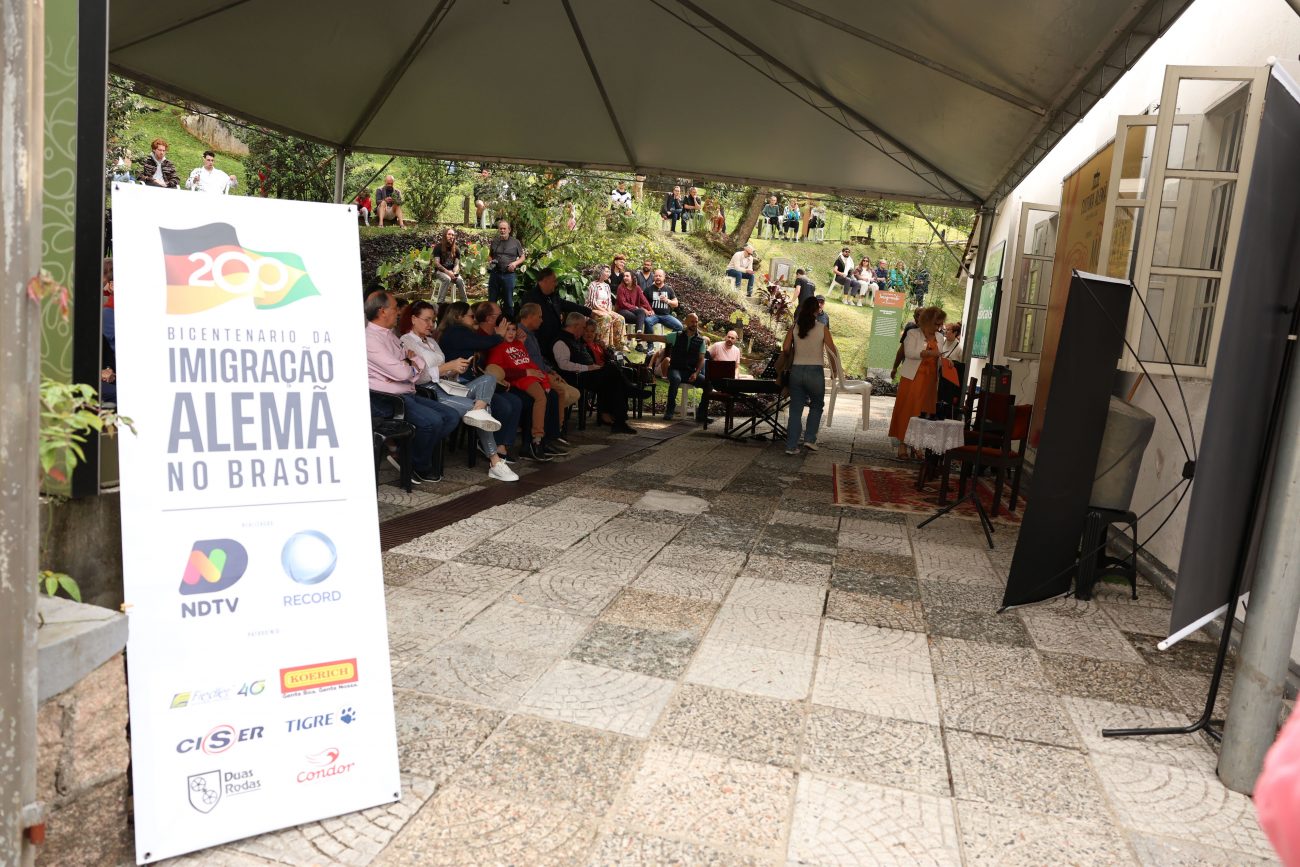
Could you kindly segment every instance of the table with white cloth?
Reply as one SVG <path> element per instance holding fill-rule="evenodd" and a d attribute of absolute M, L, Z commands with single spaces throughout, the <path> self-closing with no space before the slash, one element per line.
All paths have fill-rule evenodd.
<path fill-rule="evenodd" d="M 915 417 L 910 420 L 904 436 L 904 444 L 925 454 L 918 476 L 916 488 L 923 491 L 926 482 L 938 474 L 946 453 L 965 444 L 965 426 L 962 420 L 935 420 Z M 939 505 L 946 503 L 947 488 L 941 486 L 938 495 Z"/>

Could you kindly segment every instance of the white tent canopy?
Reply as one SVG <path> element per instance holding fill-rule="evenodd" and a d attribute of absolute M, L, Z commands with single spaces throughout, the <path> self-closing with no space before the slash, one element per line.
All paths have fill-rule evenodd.
<path fill-rule="evenodd" d="M 797 189 L 971 206 L 1001 198 L 1161 34 L 1191 0 L 1005 0 L 1001 2 L 814 0 L 320 0 L 114 0 L 110 30 L 110 66 L 121 74 L 258 123 L 343 149 L 510 162 L 534 162 L 778 185 Z"/>

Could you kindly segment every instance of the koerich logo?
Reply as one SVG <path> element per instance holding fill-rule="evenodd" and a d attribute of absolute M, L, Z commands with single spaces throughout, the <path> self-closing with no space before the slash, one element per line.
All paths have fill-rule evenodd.
<path fill-rule="evenodd" d="M 279 308 L 304 298 L 320 294 L 310 277 L 300 256 L 287 252 L 260 252 L 245 247 L 240 243 L 234 226 L 226 223 L 211 223 L 188 229 L 160 228 L 167 283 L 167 314 L 185 314 L 201 312 L 239 298 L 251 298 L 256 309 L 262 310 Z"/>
<path fill-rule="evenodd" d="M 241 544 L 231 539 L 213 539 L 194 542 L 179 588 L 182 595 L 190 595 L 217 592 L 229 588 L 242 577 L 247 567 L 247 552 Z"/>
<path fill-rule="evenodd" d="M 359 678 L 356 658 L 324 663 L 280 669 L 282 695 L 287 696 L 305 694 L 321 690 L 355 685 Z"/>
<path fill-rule="evenodd" d="M 305 756 L 306 761 L 314 767 L 298 772 L 296 779 L 298 783 L 314 782 L 349 773 L 354 769 L 355 763 L 338 761 L 341 754 L 339 748 L 329 748 L 318 753 Z"/>

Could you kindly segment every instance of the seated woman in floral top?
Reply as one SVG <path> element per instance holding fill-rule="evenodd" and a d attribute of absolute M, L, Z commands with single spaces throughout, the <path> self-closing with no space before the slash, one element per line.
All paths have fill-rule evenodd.
<path fill-rule="evenodd" d="M 597 324 L 599 332 L 609 346 L 618 346 L 622 344 L 622 336 L 624 329 L 624 319 L 615 309 L 614 296 L 608 281 L 610 269 L 603 265 L 598 268 L 596 277 L 589 285 L 585 302 L 586 306 L 590 308 L 592 318 Z"/>

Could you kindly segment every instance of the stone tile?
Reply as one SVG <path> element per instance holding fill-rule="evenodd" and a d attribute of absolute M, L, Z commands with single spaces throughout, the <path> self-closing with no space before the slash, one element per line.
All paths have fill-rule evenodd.
<path fill-rule="evenodd" d="M 710 513 L 716 515 L 730 516 L 752 521 L 765 522 L 775 510 L 777 505 L 776 501 L 757 501 L 753 498 L 744 495 L 723 492 L 713 499 L 710 504 Z"/>
<path fill-rule="evenodd" d="M 1275 857 L 1248 854 L 1215 847 L 1198 840 L 1178 839 L 1134 832 L 1129 832 L 1128 836 L 1139 863 L 1147 867 L 1266 867 L 1275 867 L 1278 863 Z"/>
<path fill-rule="evenodd" d="M 1068 654 L 1039 653 L 1041 663 L 1052 690 L 1062 695 L 1070 695 L 1128 705 L 1137 705 L 1172 710 L 1179 710 L 1182 705 L 1161 676 L 1162 670 L 1144 663 L 1131 663 L 1108 660 L 1095 660 Z"/>
<path fill-rule="evenodd" d="M 399 689 L 394 692 L 395 712 L 400 766 L 403 771 L 441 784 L 454 775 L 461 764 L 472 755 L 505 718 L 505 713 L 450 701 L 408 690 Z"/>
<path fill-rule="evenodd" d="M 565 550 L 586 537 L 591 531 L 583 525 L 563 527 L 530 523 L 519 523 L 495 535 L 490 541 L 495 545 L 510 548 L 521 547 L 527 549 L 538 547 L 544 549 Z M 462 555 L 462 559 L 470 559 L 474 552 L 467 555 Z M 537 521 L 535 516 L 529 521 Z"/>
<path fill-rule="evenodd" d="M 1272 855 L 1272 849 L 1256 820 L 1254 806 L 1249 798 L 1224 787 L 1213 772 L 1155 763 L 1114 755 L 1094 755 L 1093 761 L 1102 783 L 1122 823 L 1136 831 L 1182 839 L 1208 841 L 1217 846 L 1255 856 Z"/>
<path fill-rule="evenodd" d="M 820 657 L 811 700 L 814 704 L 839 708 L 878 716 L 938 725 L 940 719 L 933 675 L 901 669 L 880 669 L 864 664 L 837 658 Z"/>
<path fill-rule="evenodd" d="M 533 543 L 515 542 L 505 542 L 495 539 L 487 539 L 455 557 L 460 562 L 502 567 L 522 571 L 536 571 L 554 560 L 556 556 L 556 549 Z"/>
<path fill-rule="evenodd" d="M 676 679 L 687 667 L 699 641 L 698 635 L 690 631 L 667 632 L 634 628 L 615 623 L 597 622 L 569 653 L 569 658 L 589 664 L 628 671 L 659 678 Z"/>
<path fill-rule="evenodd" d="M 391 550 L 382 554 L 382 563 L 384 582 L 387 586 L 406 586 L 412 578 L 428 573 L 440 565 L 441 561 L 411 554 L 402 554 Z"/>
<path fill-rule="evenodd" d="M 826 591 L 819 587 L 748 577 L 742 574 L 732 586 L 725 600 L 726 606 L 737 606 L 785 611 L 798 614 L 820 616 L 824 610 Z"/>
<path fill-rule="evenodd" d="M 804 774 L 800 776 L 789 843 L 789 862 L 798 864 L 961 865 L 958 833 L 950 799 L 863 783 Z"/>
<path fill-rule="evenodd" d="M 1182 641 L 1162 652 L 1155 647 L 1159 639 L 1153 636 L 1128 633 L 1125 635 L 1145 661 L 1152 666 L 1201 674 L 1207 677 L 1212 674 L 1217 653 L 1217 643 L 1211 644 Z"/>
<path fill-rule="evenodd" d="M 553 657 L 521 653 L 457 642 L 451 642 L 434 647 L 419 656 L 394 674 L 394 686 L 505 710 L 512 709 L 527 690 L 553 662 Z"/>
<path fill-rule="evenodd" d="M 1206 703 L 1211 679 L 1211 674 L 1151 665 L 1147 667 L 1158 677 L 1172 699 L 1169 708 L 1177 710 L 1196 718 L 1202 714 Z M 1224 674 L 1215 700 L 1214 715 L 1221 720 L 1226 715 L 1233 682 L 1233 674 L 1231 667 L 1234 663 L 1230 660 L 1227 664 L 1229 668 Z M 1128 702 L 1135 705 L 1143 702 Z"/>
<path fill-rule="evenodd" d="M 1106 606 L 1129 606 L 1163 608 L 1167 611 L 1171 608 L 1171 599 L 1144 579 L 1139 577 L 1137 581 L 1137 599 L 1132 598 L 1132 590 L 1127 580 L 1103 578 L 1094 588 L 1093 595 L 1094 599 Z"/>
<path fill-rule="evenodd" d="M 563 573 L 576 579 L 589 579 L 609 583 L 625 583 L 635 578 L 650 559 L 651 553 L 636 551 L 617 551 L 584 541 L 574 546 L 539 571 Z"/>
<path fill-rule="evenodd" d="M 902 575 L 916 575 L 916 562 L 912 556 L 856 550 L 849 548 L 841 548 L 836 555 L 834 563 L 835 570 L 845 570 L 867 572 L 875 574 Z"/>
<path fill-rule="evenodd" d="M 793 768 L 803 729 L 803 709 L 794 702 L 765 698 L 685 683 L 677 693 L 654 734 L 654 740 L 671 745 L 759 763 Z"/>
<path fill-rule="evenodd" d="M 695 840 L 707 845 L 775 852 L 782 839 L 783 827 L 794 785 L 794 774 L 774 766 L 721 757 L 698 751 L 652 744 L 613 821 L 633 824 L 653 833 Z"/>
<path fill-rule="evenodd" d="M 317 863 L 324 857 L 332 864 L 360 867 L 370 864 L 401 828 L 434 793 L 435 785 L 431 780 L 403 776 L 400 800 L 359 811 L 244 839 L 231 844 L 231 849 L 278 864 Z M 228 860 L 209 851 L 196 854 L 197 863 L 235 866 L 252 862 Z M 186 863 L 182 860 L 166 864 Z"/>
<path fill-rule="evenodd" d="M 832 569 L 828 563 L 815 563 L 803 560 L 755 554 L 750 554 L 741 574 L 746 577 L 819 587 L 824 587 L 828 584 Z"/>
<path fill-rule="evenodd" d="M 939 727 L 932 725 L 813 705 L 810 713 L 802 761 L 803 769 L 835 777 L 851 779 L 940 796 L 950 795 L 947 760 Z"/>
<path fill-rule="evenodd" d="M 728 605 L 720 609 L 706 637 L 715 641 L 804 654 L 815 654 L 822 620 L 818 615 L 807 615 L 765 608 L 751 608 Z"/>
<path fill-rule="evenodd" d="M 655 629 L 665 631 L 688 631 L 692 633 L 702 635 L 713 616 L 718 606 L 704 601 L 625 588 L 600 616 L 602 621 L 638 628 Z"/>
<path fill-rule="evenodd" d="M 526 576 L 511 592 L 511 597 L 516 601 L 577 615 L 590 617 L 598 615 L 619 592 L 622 585 L 575 577 L 558 570 L 544 570 Z"/>
<path fill-rule="evenodd" d="M 527 573 L 521 570 L 452 561 L 439 564 L 422 575 L 412 578 L 408 585 L 414 589 L 471 596 L 496 595 L 517 585 Z"/>
<path fill-rule="evenodd" d="M 702 546 L 673 544 L 664 548 L 652 559 L 652 564 L 685 570 L 710 573 L 723 577 L 734 577 L 739 574 L 745 563 L 746 556 L 743 552 L 713 549 Z"/>
<path fill-rule="evenodd" d="M 840 519 L 835 516 L 812 514 L 806 512 L 785 510 L 778 508 L 770 518 L 770 523 L 824 530 L 838 530 Z"/>
<path fill-rule="evenodd" d="M 1008 867 L 1036 867 L 1047 864 L 1068 863 L 1077 867 L 1116 867 L 1135 863 L 1123 837 L 1108 825 L 1106 815 L 1095 817 L 1090 822 L 1080 822 L 968 801 L 957 801 L 956 807 L 961 827 L 961 837 L 967 865 L 996 865 Z"/>
<path fill-rule="evenodd" d="M 950 730 L 947 734 L 947 745 L 955 794 L 958 798 L 1084 821 L 1107 815 L 1105 799 L 1083 753 L 1062 748 Z"/>
<path fill-rule="evenodd" d="M 815 527 L 805 523 L 799 524 L 776 521 L 776 514 L 784 514 L 784 512 L 774 513 L 772 522 L 765 526 L 762 535 L 762 539 L 811 546 L 818 549 L 834 550 L 838 542 L 837 519 L 827 519 L 836 522 L 830 527 Z M 807 515 L 806 518 L 810 520 L 819 516 Z"/>
<path fill-rule="evenodd" d="M 235 848 L 233 843 L 226 846 L 202 850 L 191 854 L 156 862 L 161 867 L 275 867 L 283 862 L 273 860 L 246 853 Z M 126 864 L 133 863 L 127 860 Z"/>
<path fill-rule="evenodd" d="M 673 685 L 671 681 L 631 672 L 565 659 L 556 663 L 525 695 L 519 705 L 522 710 L 552 719 L 637 737 L 647 737 L 673 693 Z"/>
<path fill-rule="evenodd" d="M 635 589 L 654 593 L 700 600 L 710 603 L 722 603 L 735 579 L 729 575 L 662 566 L 651 562 L 630 586 Z"/>
<path fill-rule="evenodd" d="M 848 550 L 887 555 L 911 557 L 912 551 L 910 542 L 905 538 L 900 538 L 896 536 L 854 532 L 841 532 L 838 538 L 838 544 L 841 551 Z"/>
<path fill-rule="evenodd" d="M 908 529 L 903 521 L 887 521 L 849 517 L 845 517 L 840 520 L 841 543 L 845 535 L 856 534 L 887 537 L 908 540 Z"/>
<path fill-rule="evenodd" d="M 941 716 L 946 729 L 983 733 L 1010 739 L 1037 742 L 1078 749 L 1081 745 L 1070 719 L 1058 699 L 1050 693 L 1030 690 L 990 689 L 987 685 L 941 676 L 938 681 Z"/>
<path fill-rule="evenodd" d="M 1101 605 L 1093 600 L 1081 600 L 1066 594 L 1016 609 L 1016 613 L 1026 616 L 1035 616 L 1048 615 L 1064 618 L 1082 619 L 1100 625 L 1113 626 L 1113 622 L 1106 616 Z"/>
<path fill-rule="evenodd" d="M 991 578 L 995 575 L 993 569 L 982 548 L 947 544 L 926 537 L 926 531 L 919 531 L 914 533 L 912 540 L 918 572 L 954 572 L 960 574 L 972 575 L 979 573 Z"/>
<path fill-rule="evenodd" d="M 685 683 L 693 683 L 773 698 L 801 700 L 808 696 L 815 658 L 812 654 L 802 654 L 758 648 L 705 639 L 685 676 Z"/>
<path fill-rule="evenodd" d="M 1170 612 L 1164 609 L 1138 606 L 1103 605 L 1101 608 L 1108 619 L 1123 632 L 1141 634 L 1162 640 L 1170 634 Z M 1201 629 L 1181 640 L 1188 641 L 1214 643 L 1214 639 Z"/>
<path fill-rule="evenodd" d="M 512 524 L 523 520 L 540 511 L 540 507 L 525 505 L 515 502 L 495 506 L 478 513 L 479 517 L 506 522 Z"/>
<path fill-rule="evenodd" d="M 755 555 L 770 557 L 786 557 L 794 560 L 829 565 L 835 560 L 835 545 L 823 546 L 781 538 L 763 537 L 758 540 L 753 549 Z"/>
<path fill-rule="evenodd" d="M 396 555 L 415 556 L 441 560 L 449 560 L 477 545 L 484 539 L 483 535 L 472 530 L 454 530 L 443 528 L 391 549 L 387 554 Z M 503 528 L 504 524 L 493 522 L 493 524 Z"/>
<path fill-rule="evenodd" d="M 698 844 L 618 829 L 600 838 L 587 867 L 606 867 L 617 864 L 626 867 L 658 867 L 662 865 L 678 865 L 686 867 L 759 867 L 766 862 L 754 857 L 728 853 Z"/>
<path fill-rule="evenodd" d="M 940 580 L 921 579 L 919 583 L 923 602 L 927 607 L 935 605 L 951 608 L 958 608 L 988 614 L 995 614 L 1001 605 L 1004 588 L 996 586 L 952 582 Z"/>
<path fill-rule="evenodd" d="M 917 579 L 910 575 L 903 576 L 871 573 L 852 570 L 834 570 L 831 577 L 831 586 L 835 589 L 858 593 L 865 593 L 899 599 L 920 600 L 920 588 Z"/>
<path fill-rule="evenodd" d="M 567 811 L 555 805 L 515 802 L 491 793 L 453 786 L 443 790 L 414 817 L 374 863 L 378 867 L 425 867 L 431 865 L 498 864 L 565 865 L 581 860 L 593 844 L 596 832 L 591 818 Z"/>
<path fill-rule="evenodd" d="M 526 716 L 515 716 L 510 718 L 464 766 L 456 776 L 456 786 L 474 789 L 493 789 L 506 798 L 548 803 L 586 815 L 600 816 L 609 808 L 641 755 L 644 744 L 631 738 Z"/>
<path fill-rule="evenodd" d="M 926 604 L 924 611 L 930 634 L 991 643 L 1025 647 L 1031 646 L 1030 636 L 1021 619 L 1011 612 L 989 613 L 951 606 Z"/>
<path fill-rule="evenodd" d="M 1032 649 L 990 644 L 940 636 L 932 639 L 931 650 L 936 673 L 944 676 L 980 683 L 992 688 L 1007 688 L 1047 690 L 1047 680 L 1036 652 Z"/>
<path fill-rule="evenodd" d="M 1019 614 L 1025 623 L 1034 644 L 1039 650 L 1073 654 L 1093 659 L 1105 659 L 1134 663 L 1141 662 L 1141 657 L 1120 631 L 1107 622 L 1099 623 L 1083 618 L 1058 616 L 1026 612 Z"/>
<path fill-rule="evenodd" d="M 891 629 L 865 624 L 827 619 L 824 623 L 819 651 L 820 656 L 837 658 L 867 664 L 874 668 L 900 670 L 929 674 L 933 670 L 927 637 L 921 633 Z"/>
<path fill-rule="evenodd" d="M 921 632 L 925 631 L 925 623 L 920 602 L 831 589 L 828 596 L 826 617 L 834 619 L 870 624 L 898 630 Z"/>
<path fill-rule="evenodd" d="M 458 634 L 457 640 L 496 650 L 513 651 L 555 658 L 566 653 L 591 624 L 590 619 L 535 605 L 526 604 L 508 596 L 481 613 Z"/>
<path fill-rule="evenodd" d="M 1148 737 L 1104 738 L 1100 732 L 1106 728 L 1186 727 L 1191 721 L 1188 716 L 1179 712 L 1071 697 L 1061 699 L 1089 753 L 1120 756 L 1150 762 L 1202 769 L 1212 774 L 1217 763 L 1216 755 L 1206 744 L 1202 736 L 1197 734 Z"/>
<path fill-rule="evenodd" d="M 477 614 L 490 605 L 496 594 L 471 597 L 448 593 L 423 592 L 409 587 L 386 588 L 385 599 L 391 648 L 396 656 L 405 657 L 450 639 Z"/>
<path fill-rule="evenodd" d="M 854 509 L 852 514 L 853 520 L 895 525 L 903 529 L 907 527 L 906 513 L 879 509 Z"/>

